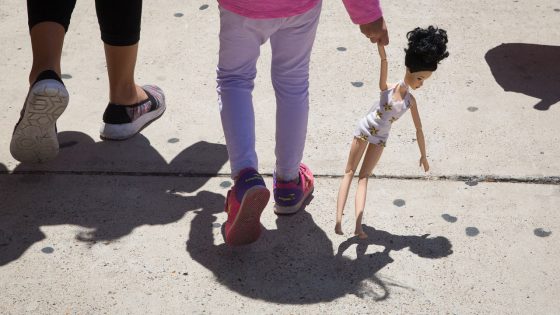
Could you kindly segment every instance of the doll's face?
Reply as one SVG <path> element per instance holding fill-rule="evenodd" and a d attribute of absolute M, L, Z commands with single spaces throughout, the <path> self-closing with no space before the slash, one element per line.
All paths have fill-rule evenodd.
<path fill-rule="evenodd" d="M 430 71 L 420 71 L 411 73 L 408 68 L 405 77 L 405 83 L 414 90 L 418 89 L 419 88 L 423 85 L 424 81 L 428 79 L 432 74 L 434 72 Z"/>

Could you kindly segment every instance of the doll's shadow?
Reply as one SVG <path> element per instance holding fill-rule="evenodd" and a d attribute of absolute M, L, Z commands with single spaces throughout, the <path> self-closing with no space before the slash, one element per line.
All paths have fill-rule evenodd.
<path fill-rule="evenodd" d="M 490 50 L 486 53 L 485 58 L 496 81 L 506 91 L 510 91 L 524 94 L 541 100 L 532 107 L 538 110 L 547 110 L 553 105 L 560 101 L 560 64 L 557 57 L 560 56 L 560 46 L 549 46 L 532 44 L 516 43 L 505 43 Z"/>
<path fill-rule="evenodd" d="M 393 261 L 389 255 L 390 250 L 398 250 L 408 247 L 421 257 L 432 258 L 444 257 L 451 254 L 451 243 L 444 237 L 430 238 L 419 236 L 399 236 L 365 227 L 371 235 L 371 239 L 365 241 L 354 238 L 345 241 L 335 256 L 333 252 L 333 244 L 322 229 L 316 225 L 310 213 L 303 211 L 291 216 L 277 216 L 276 221 L 276 229 L 263 231 L 261 238 L 255 243 L 242 247 L 229 247 L 223 243 L 216 214 L 222 211 L 223 197 L 217 197 L 214 203 L 197 212 L 191 223 L 190 235 L 186 243 L 186 249 L 193 259 L 212 272 L 218 282 L 233 291 L 248 297 L 275 303 L 290 304 L 308 304 L 332 301 L 351 293 L 365 299 L 379 301 L 389 298 L 391 287 L 403 287 L 380 278 L 375 274 Z M 354 259 L 342 255 L 344 250 L 354 243 L 358 244 L 361 251 L 368 242 L 372 244 L 386 244 L 385 251 L 365 256 L 365 250 Z"/>
<path fill-rule="evenodd" d="M 16 260 L 35 243 L 47 237 L 40 229 L 45 226 L 66 225 L 77 226 L 70 233 L 80 242 L 90 245 L 100 241 L 111 242 L 129 234 L 138 227 L 146 225 L 163 225 L 178 221 L 189 211 L 202 208 L 207 204 L 224 197 L 202 190 L 211 176 L 215 176 L 227 161 L 227 151 L 224 145 L 205 142 L 197 142 L 183 150 L 168 164 L 144 136 L 138 135 L 128 143 L 112 143 L 96 142 L 87 135 L 77 132 L 62 132 L 60 136 L 62 148 L 59 161 L 39 166 L 18 165 L 14 170 L 14 174 L 7 174 L 5 166 L 0 179 L 0 205 L 0 266 Z M 183 177 L 158 175 L 178 169 L 190 169 L 199 164 L 204 164 L 203 175 L 189 174 Z M 142 165 L 149 169 L 158 169 L 157 176 L 130 176 L 129 170 L 143 171 Z M 57 175 L 59 171 L 71 170 L 69 175 Z M 40 167 L 47 173 L 29 171 Z M 116 158 L 111 162 L 111 154 L 121 154 Z M 98 158 L 106 159 L 99 162 Z M 76 177 L 73 172 L 81 175 Z"/>
<path fill-rule="evenodd" d="M 394 261 L 390 256 L 391 251 L 398 251 L 407 248 L 413 253 L 423 258 L 437 259 L 449 256 L 453 253 L 450 241 L 446 238 L 441 236 L 433 237 L 429 237 L 429 233 L 421 236 L 412 235 L 408 236 L 395 235 L 385 231 L 375 229 L 366 225 L 362 225 L 363 230 L 369 237 L 365 239 L 361 239 L 357 236 L 352 237 L 341 243 L 338 248 L 336 255 L 338 257 L 343 257 L 343 254 L 349 249 L 351 245 L 356 245 L 356 260 L 364 262 L 371 261 L 377 271 Z M 377 252 L 370 254 L 365 254 L 370 244 L 383 247 L 383 251 Z M 386 286 L 385 295 L 379 298 L 379 300 L 387 299 L 389 292 Z M 349 265 L 348 268 L 353 268 Z"/>
<path fill-rule="evenodd" d="M 363 258 L 369 245 L 375 245 L 384 247 L 382 254 L 387 256 L 389 260 L 393 261 L 389 256 L 390 251 L 398 251 L 407 248 L 413 253 L 423 258 L 429 258 L 434 259 L 446 257 L 453 253 L 451 244 L 447 238 L 441 236 L 435 237 L 431 237 L 427 234 L 420 236 L 413 235 L 407 236 L 394 235 L 382 230 L 378 230 L 372 227 L 362 225 L 364 231 L 369 237 L 365 239 L 360 239 L 356 236 L 352 237 L 340 244 L 337 251 L 337 255 L 341 256 L 352 244 L 356 244 L 356 254 L 358 258 Z"/>

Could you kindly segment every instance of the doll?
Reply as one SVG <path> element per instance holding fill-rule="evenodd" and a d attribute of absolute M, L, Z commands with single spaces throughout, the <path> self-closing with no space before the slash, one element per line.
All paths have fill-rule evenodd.
<path fill-rule="evenodd" d="M 337 203 L 337 212 L 335 230 L 337 234 L 343 234 L 341 224 L 343 212 L 351 182 L 358 165 L 365 151 L 365 156 L 358 177 L 358 185 L 355 200 L 355 208 L 356 218 L 355 235 L 362 239 L 367 238 L 367 234 L 363 231 L 361 223 L 366 197 L 368 179 L 380 157 L 386 144 L 392 124 L 397 120 L 409 109 L 411 113 L 416 130 L 416 136 L 421 156 L 419 162 L 426 173 L 430 169 L 426 156 L 424 136 L 416 101 L 409 90 L 415 90 L 421 87 L 437 68 L 438 63 L 449 55 L 446 45 L 448 41 L 446 31 L 433 26 L 423 29 L 418 27 L 407 33 L 408 47 L 405 51 L 405 59 L 406 71 L 404 79 L 393 85 L 387 85 L 387 61 L 384 45 L 378 44 L 378 50 L 381 61 L 379 87 L 381 91 L 379 100 L 358 123 L 351 146 L 344 176 L 339 189 Z"/>

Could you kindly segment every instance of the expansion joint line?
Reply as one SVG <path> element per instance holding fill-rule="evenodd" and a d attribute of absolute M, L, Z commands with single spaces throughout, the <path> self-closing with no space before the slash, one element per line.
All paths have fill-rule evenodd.
<path fill-rule="evenodd" d="M 491 183 L 521 183 L 532 184 L 555 185 L 560 185 L 560 176 L 526 177 L 511 177 L 488 175 L 440 175 L 436 176 L 406 175 L 373 175 L 371 179 L 387 179 L 417 181 L 453 181 L 464 182 L 469 185 L 475 185 L 480 182 Z M 17 171 L 0 171 L 0 175 L 74 175 L 97 176 L 124 176 L 147 177 L 184 177 L 188 178 L 207 177 L 230 178 L 232 174 L 226 173 L 206 173 L 184 172 L 154 172 L 102 171 L 68 171 L 46 170 L 19 170 Z M 328 178 L 333 179 L 342 178 L 343 175 L 333 174 L 315 174 L 315 178 Z M 261 173 L 266 177 L 271 177 L 272 173 Z"/>

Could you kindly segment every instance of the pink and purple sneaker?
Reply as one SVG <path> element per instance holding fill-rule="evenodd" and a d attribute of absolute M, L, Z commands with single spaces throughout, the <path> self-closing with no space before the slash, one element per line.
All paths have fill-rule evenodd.
<path fill-rule="evenodd" d="M 304 203 L 312 193 L 314 189 L 314 178 L 310 169 L 304 164 L 300 162 L 299 173 L 299 178 L 293 181 L 285 182 L 277 179 L 276 172 L 274 175 L 274 193 L 275 205 L 274 210 L 276 214 L 292 214 L 298 212 L 303 207 Z"/>
<path fill-rule="evenodd" d="M 261 175 L 255 169 L 248 168 L 241 171 L 232 189 L 229 190 L 226 199 L 225 210 L 228 214 L 228 218 L 225 227 L 225 242 L 230 245 L 243 245 L 251 243 L 257 240 L 261 233 L 261 228 L 260 217 L 270 198 L 270 194 Z"/>

